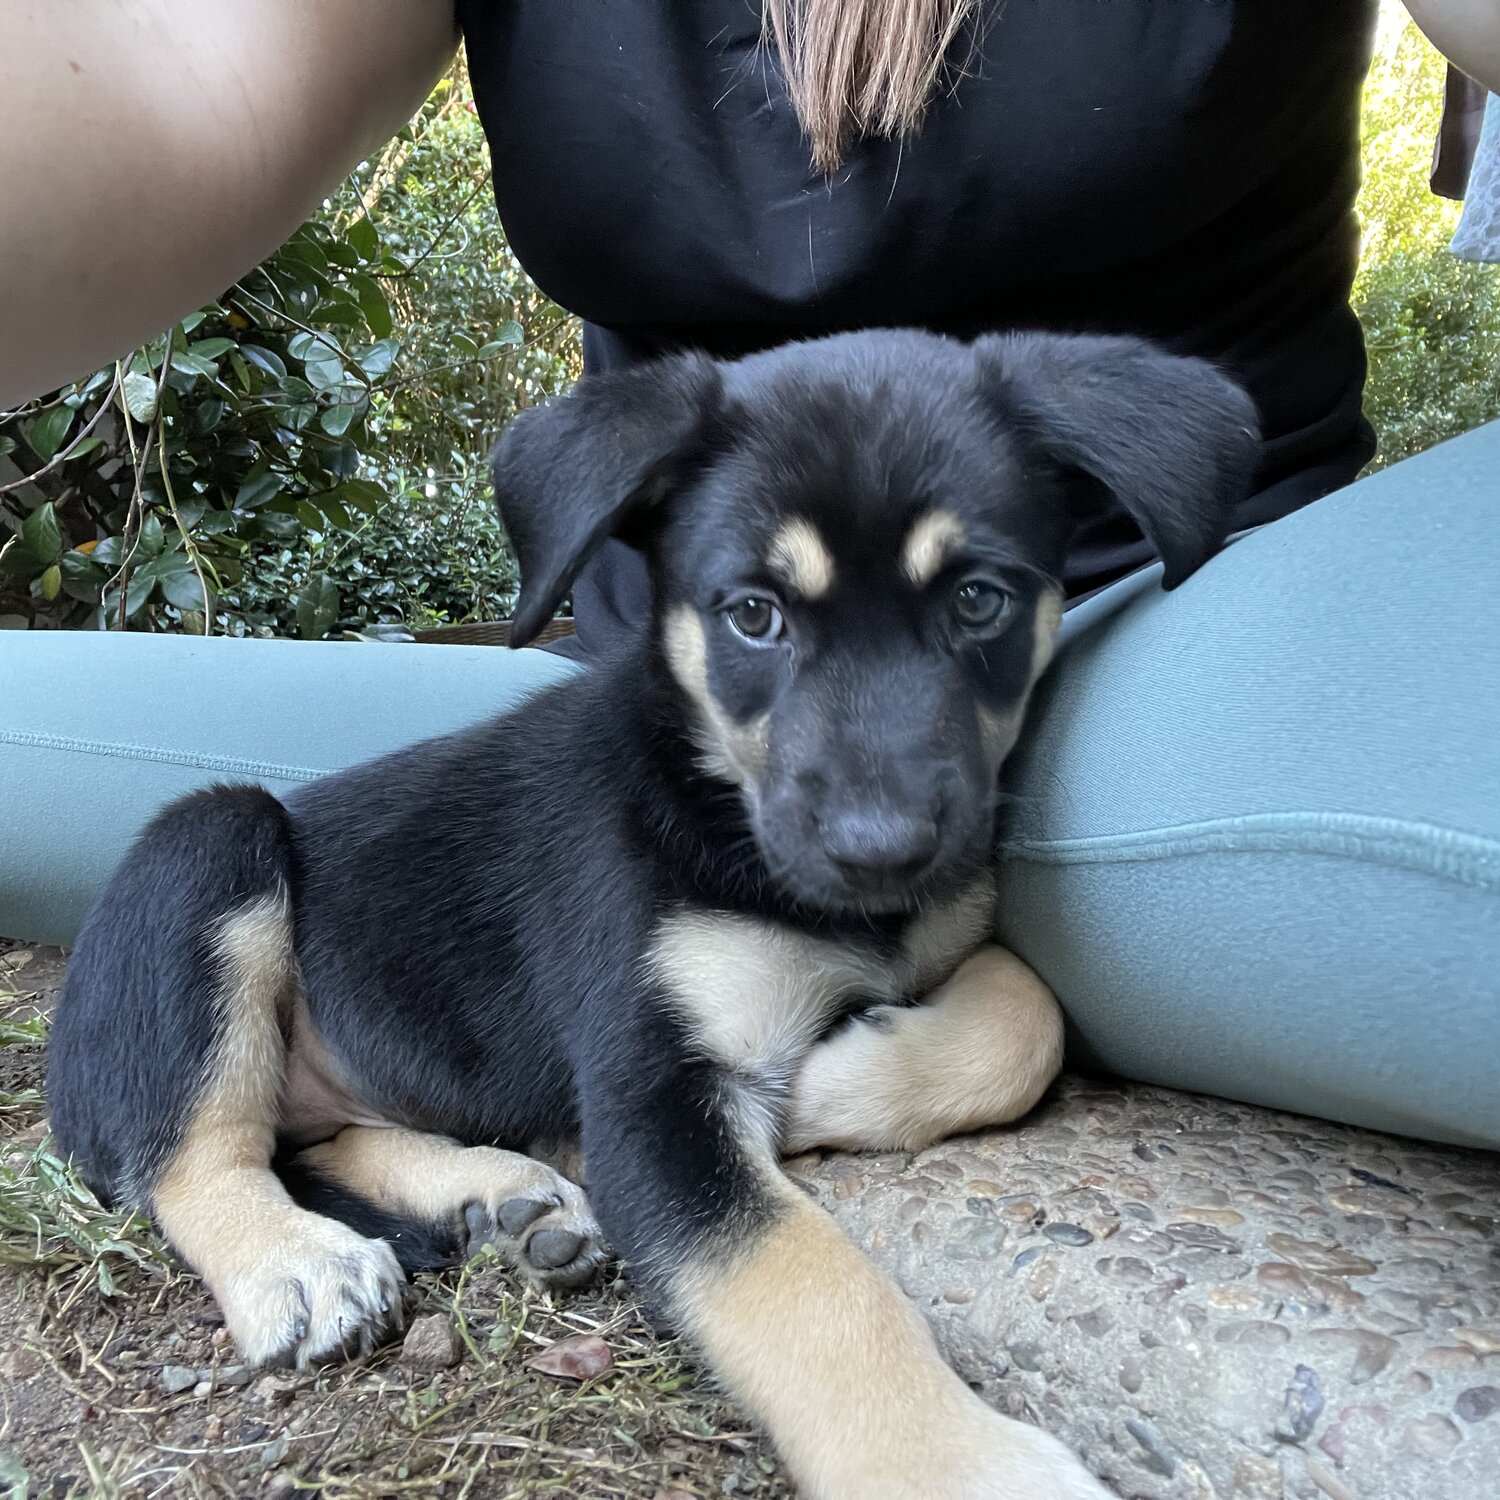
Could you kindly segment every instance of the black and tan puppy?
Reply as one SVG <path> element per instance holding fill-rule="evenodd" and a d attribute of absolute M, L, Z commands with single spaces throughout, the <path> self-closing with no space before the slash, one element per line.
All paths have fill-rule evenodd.
<path fill-rule="evenodd" d="M 605 537 L 626 537 L 649 555 L 657 598 L 648 632 L 510 715 L 314 783 L 283 802 L 254 787 L 214 788 L 181 801 L 152 821 L 91 913 L 74 954 L 53 1034 L 50 1089 L 56 1138 L 105 1200 L 142 1205 L 211 1288 L 246 1359 L 312 1361 L 378 1340 L 399 1318 L 407 1270 L 492 1239 L 540 1284 L 572 1284 L 593 1273 L 607 1236 L 732 1392 L 767 1426 L 809 1496 L 1075 1500 L 1104 1493 L 1057 1442 L 990 1410 L 943 1365 L 920 1316 L 778 1169 L 778 1152 L 818 1145 L 910 1148 L 1029 1109 L 1060 1065 L 1061 1023 L 1051 995 L 1018 961 L 988 945 L 996 779 L 1053 642 L 1068 537 L 1109 493 L 1137 518 L 1177 584 L 1215 550 L 1258 450 L 1248 398 L 1213 370 L 1125 339 L 1016 336 L 961 343 L 904 333 L 839 336 L 722 364 L 694 355 L 595 380 L 514 422 L 495 457 L 495 487 L 525 578 L 514 639 L 533 637 Z M 591 1207 L 576 1185 L 521 1152 L 539 1141 L 576 1141 L 587 1164 Z"/>

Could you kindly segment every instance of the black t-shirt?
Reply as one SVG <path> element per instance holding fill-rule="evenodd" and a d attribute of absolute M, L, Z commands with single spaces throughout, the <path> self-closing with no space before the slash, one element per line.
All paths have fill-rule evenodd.
<path fill-rule="evenodd" d="M 760 0 L 459 0 L 478 110 L 491 144 L 496 200 L 514 251 L 544 292 L 586 320 L 585 363 L 598 369 L 688 345 L 727 355 L 828 331 L 907 324 L 966 335 L 1022 327 L 1134 332 L 1221 363 L 1257 397 L 1267 438 L 1259 491 L 1238 518 L 1246 526 L 1273 519 L 1351 480 L 1373 450 L 1359 406 L 1366 365 L 1359 326 L 1347 303 L 1358 252 L 1359 96 L 1370 55 L 1377 0 L 981 0 L 978 25 L 953 48 L 954 86 L 936 96 L 919 134 L 854 142 L 831 182 L 815 171 L 769 50 L 761 44 Z M 1109 580 L 1150 557 L 1134 523 L 1116 513 L 1081 538 L 1068 581 L 1075 593 Z"/>

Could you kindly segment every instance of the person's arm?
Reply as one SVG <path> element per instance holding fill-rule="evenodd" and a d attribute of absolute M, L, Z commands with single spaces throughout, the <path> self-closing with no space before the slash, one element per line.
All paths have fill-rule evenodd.
<path fill-rule="evenodd" d="M 1461 70 L 1493 92 L 1500 93 L 1500 0 L 1405 0 L 1406 8 L 1433 45 Z"/>
<path fill-rule="evenodd" d="M 214 297 L 282 244 L 347 170 L 393 134 L 417 108 L 457 45 L 452 0 L 6 0 L 0 7 L 0 310 L 0 409 L 86 374 Z"/>

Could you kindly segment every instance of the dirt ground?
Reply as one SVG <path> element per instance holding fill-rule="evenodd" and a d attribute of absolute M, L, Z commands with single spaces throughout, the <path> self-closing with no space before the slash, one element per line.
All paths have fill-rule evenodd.
<path fill-rule="evenodd" d="M 0 1500 L 143 1496 L 510 1497 L 784 1497 L 792 1494 L 764 1443 L 699 1378 L 682 1351 L 648 1322 L 623 1281 L 556 1300 L 535 1296 L 491 1259 L 414 1284 L 409 1317 L 424 1320 L 419 1333 L 363 1362 L 309 1373 L 260 1373 L 242 1367 L 199 1280 L 171 1260 L 146 1224 L 102 1210 L 46 1147 L 43 1089 L 46 1015 L 61 972 L 60 954 L 0 942 Z M 528 1366 L 538 1357 L 573 1373 L 554 1374 Z M 572 1378 L 607 1361 L 602 1374 Z"/>

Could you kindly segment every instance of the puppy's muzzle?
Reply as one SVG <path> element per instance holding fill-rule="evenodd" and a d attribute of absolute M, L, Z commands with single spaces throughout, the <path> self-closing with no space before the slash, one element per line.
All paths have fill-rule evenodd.
<path fill-rule="evenodd" d="M 942 846 L 938 817 L 877 808 L 861 808 L 841 811 L 818 818 L 818 832 L 824 853 L 843 881 L 854 891 L 884 892 L 903 888 L 920 879 L 931 868 Z"/>

